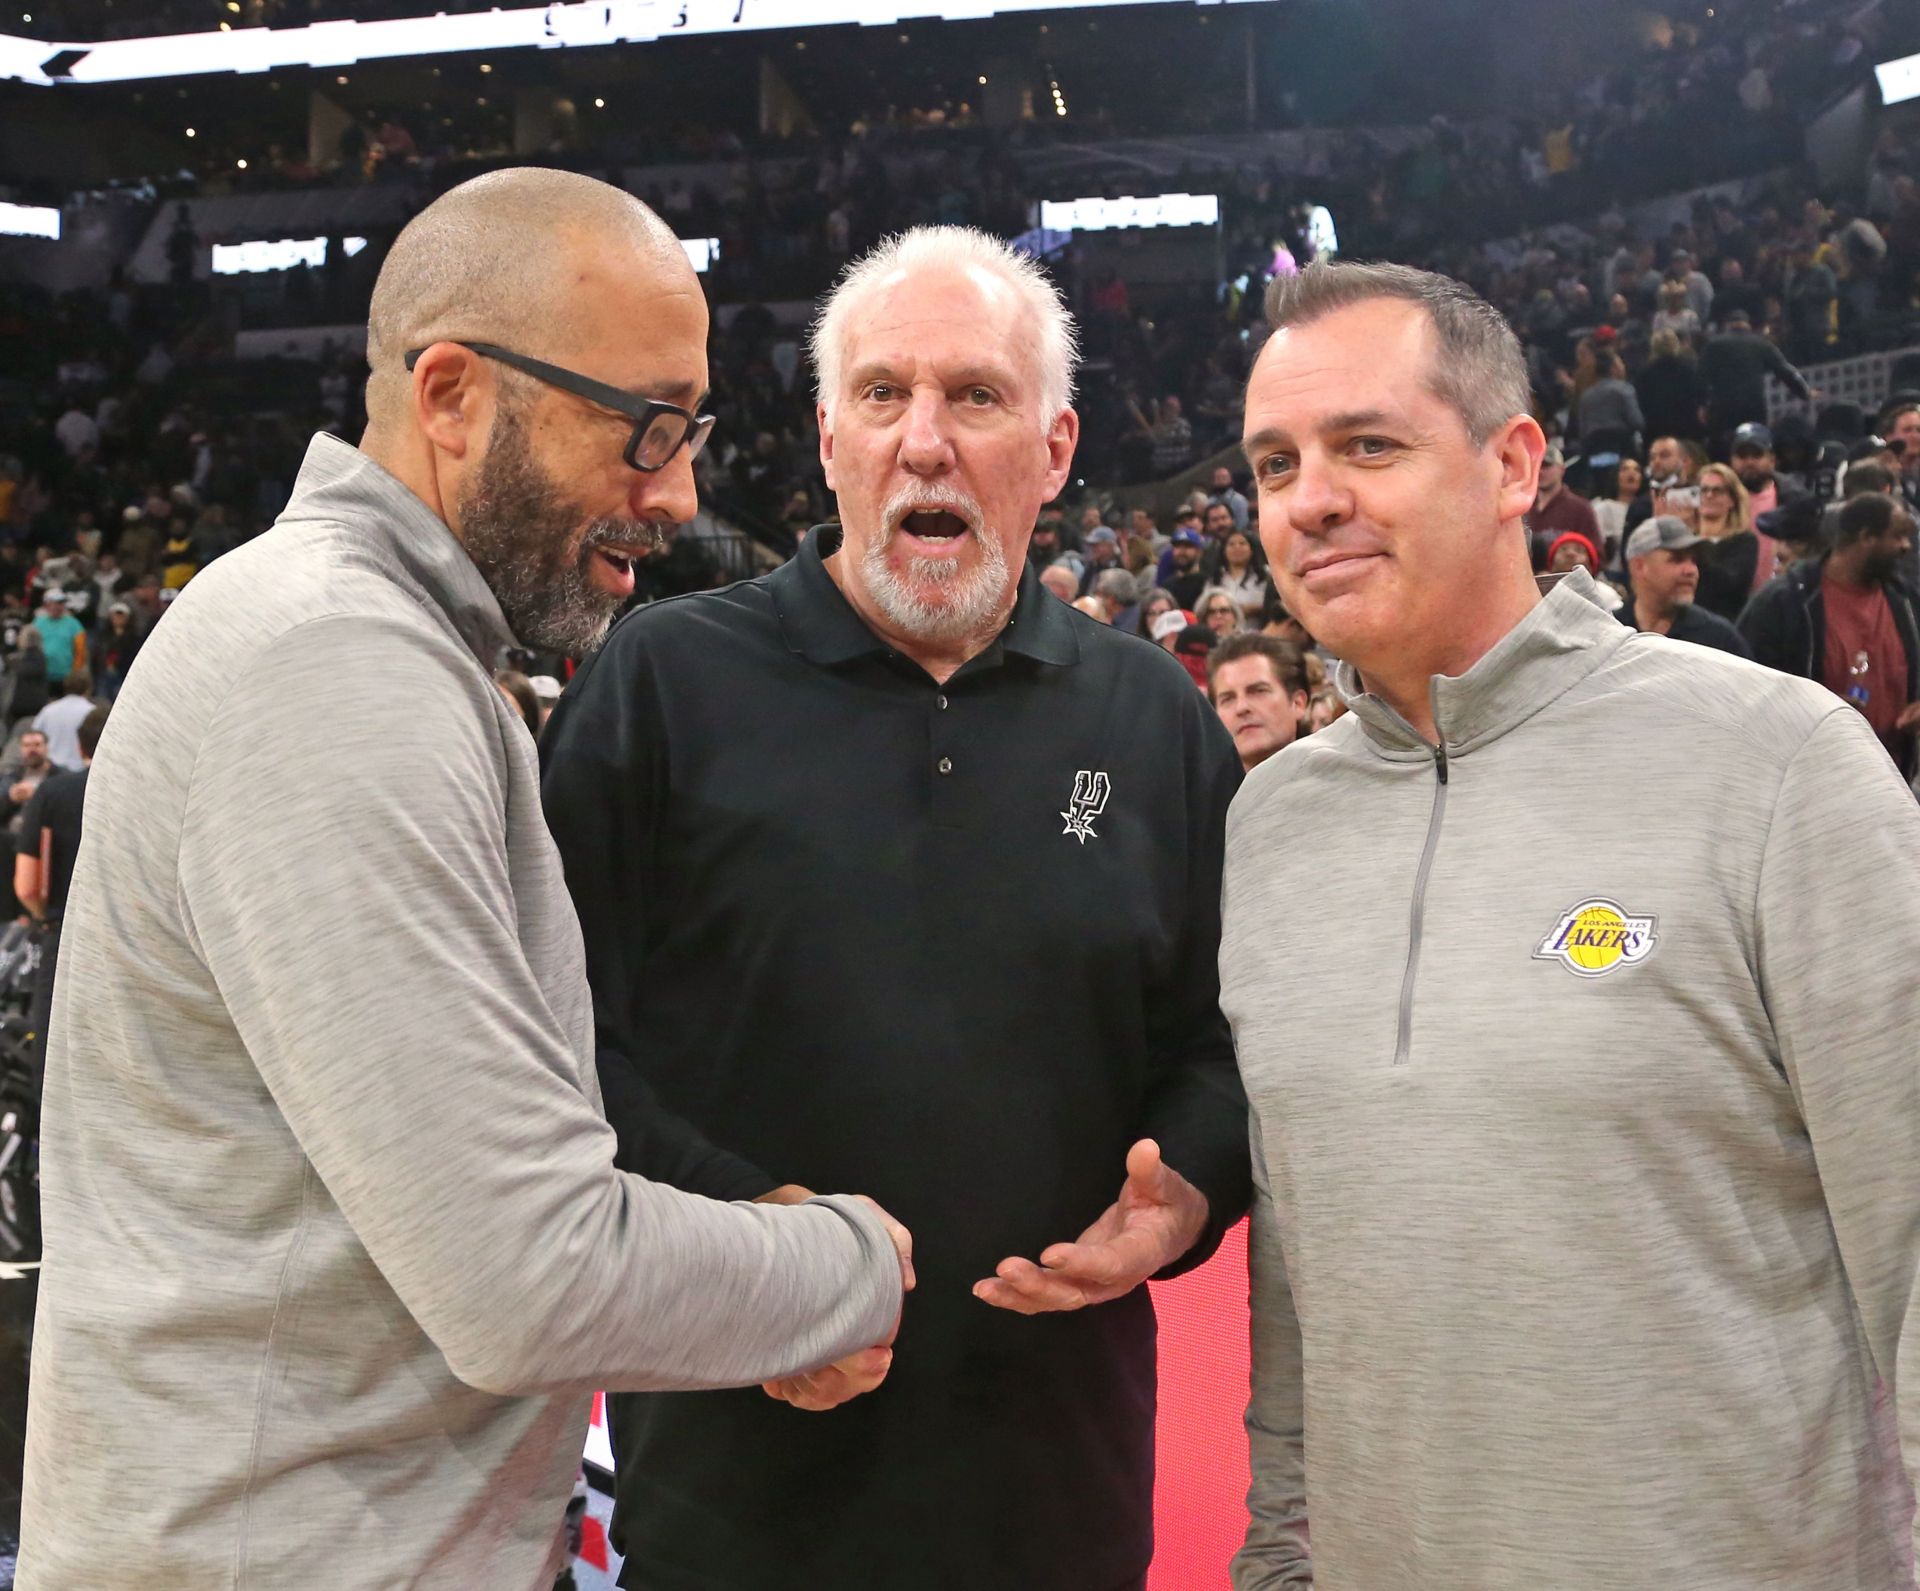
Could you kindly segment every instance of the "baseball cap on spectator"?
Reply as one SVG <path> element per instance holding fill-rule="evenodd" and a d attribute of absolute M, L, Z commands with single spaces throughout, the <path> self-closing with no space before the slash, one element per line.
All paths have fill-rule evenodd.
<path fill-rule="evenodd" d="M 117 601 L 110 605 L 107 611 L 108 615 L 121 614 L 131 617 L 133 611 L 128 603 Z"/>
<path fill-rule="evenodd" d="M 1733 434 L 1732 449 L 1736 454 L 1744 448 L 1762 452 L 1772 451 L 1774 446 L 1773 436 L 1768 427 L 1757 422 L 1748 422 L 1739 426 Z"/>
<path fill-rule="evenodd" d="M 1151 638 L 1157 642 L 1184 631 L 1194 624 L 1194 615 L 1186 609 L 1170 609 L 1156 616 L 1151 625 Z"/>
<path fill-rule="evenodd" d="M 1188 545 L 1198 547 L 1205 547 L 1205 538 L 1200 534 L 1189 529 L 1180 529 L 1175 532 L 1171 538 L 1173 545 Z"/>
<path fill-rule="evenodd" d="M 1557 467 L 1564 466 L 1567 462 L 1565 454 L 1560 444 L 1556 442 L 1549 442 L 1545 450 L 1542 460 L 1542 465 L 1550 467 Z"/>
<path fill-rule="evenodd" d="M 536 696 L 544 703 L 557 702 L 562 694 L 561 684 L 554 676 L 543 674 L 532 676 L 529 682 Z"/>
<path fill-rule="evenodd" d="M 1852 463 L 1876 456 L 1889 450 L 1889 445 L 1885 439 L 1876 435 L 1870 435 L 1857 441 L 1850 446 L 1847 453 L 1847 462 Z"/>
<path fill-rule="evenodd" d="M 1107 526 L 1101 525 L 1088 532 L 1085 539 L 1088 544 L 1096 543 L 1113 544 L 1117 545 L 1118 537 L 1115 531 Z"/>
<path fill-rule="evenodd" d="M 139 505 L 129 505 L 123 509 L 122 517 L 124 523 L 136 523 L 144 517 L 144 510 Z"/>
<path fill-rule="evenodd" d="M 1728 327 L 1743 326 L 1752 327 L 1751 315 L 1747 309 L 1739 307 L 1733 307 L 1724 315 L 1723 324 Z"/>
<path fill-rule="evenodd" d="M 58 603 L 64 607 L 68 599 L 65 592 L 57 587 L 55 587 L 44 592 L 44 601 L 51 603 Z"/>
<path fill-rule="evenodd" d="M 1708 538 L 1700 535 L 1678 517 L 1663 515 L 1648 520 L 1635 529 L 1627 541 L 1625 553 L 1629 559 L 1648 555 L 1657 550 L 1679 551 L 1701 546 Z"/>

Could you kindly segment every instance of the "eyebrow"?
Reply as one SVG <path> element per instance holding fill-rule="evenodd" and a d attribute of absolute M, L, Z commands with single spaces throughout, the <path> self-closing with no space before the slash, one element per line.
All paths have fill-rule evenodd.
<path fill-rule="evenodd" d="M 1325 417 L 1316 428 L 1321 434 L 1335 434 L 1360 431 L 1394 424 L 1396 420 L 1385 411 L 1373 408 L 1337 412 Z M 1282 427 L 1267 427 L 1243 440 L 1242 449 L 1249 457 L 1262 449 L 1288 443 L 1293 440 L 1292 432 Z"/>
<path fill-rule="evenodd" d="M 976 364 L 963 367 L 948 379 L 950 385 L 984 384 L 998 386 L 1013 386 L 1017 379 L 1011 370 Z M 881 361 L 870 361 L 855 368 L 848 379 L 852 387 L 857 388 L 878 379 L 902 380 L 895 366 Z"/>

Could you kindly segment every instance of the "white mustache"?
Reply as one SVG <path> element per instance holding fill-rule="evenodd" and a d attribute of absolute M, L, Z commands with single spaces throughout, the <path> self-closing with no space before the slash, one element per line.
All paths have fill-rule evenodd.
<path fill-rule="evenodd" d="M 906 514 L 921 511 L 947 511 L 964 520 L 973 533 L 980 534 L 984 524 L 984 510 L 972 496 L 956 488 L 928 483 L 899 489 L 887 501 L 883 510 L 885 533 L 890 539 Z"/>

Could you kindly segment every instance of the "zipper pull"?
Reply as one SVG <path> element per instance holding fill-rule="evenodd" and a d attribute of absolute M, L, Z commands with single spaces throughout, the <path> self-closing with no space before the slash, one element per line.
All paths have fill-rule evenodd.
<path fill-rule="evenodd" d="M 1449 778 L 1447 753 L 1443 742 L 1435 745 L 1433 749 L 1437 775 L 1439 783 L 1443 785 L 1447 784 Z"/>

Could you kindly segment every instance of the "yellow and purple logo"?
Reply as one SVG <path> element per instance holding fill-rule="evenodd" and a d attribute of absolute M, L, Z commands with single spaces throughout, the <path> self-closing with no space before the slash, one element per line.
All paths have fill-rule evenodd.
<path fill-rule="evenodd" d="M 1645 960 L 1657 943 L 1655 917 L 1631 915 L 1613 899 L 1590 898 L 1568 909 L 1534 952 L 1534 959 L 1561 962 L 1571 973 L 1584 978 L 1600 978 L 1622 967 Z"/>

